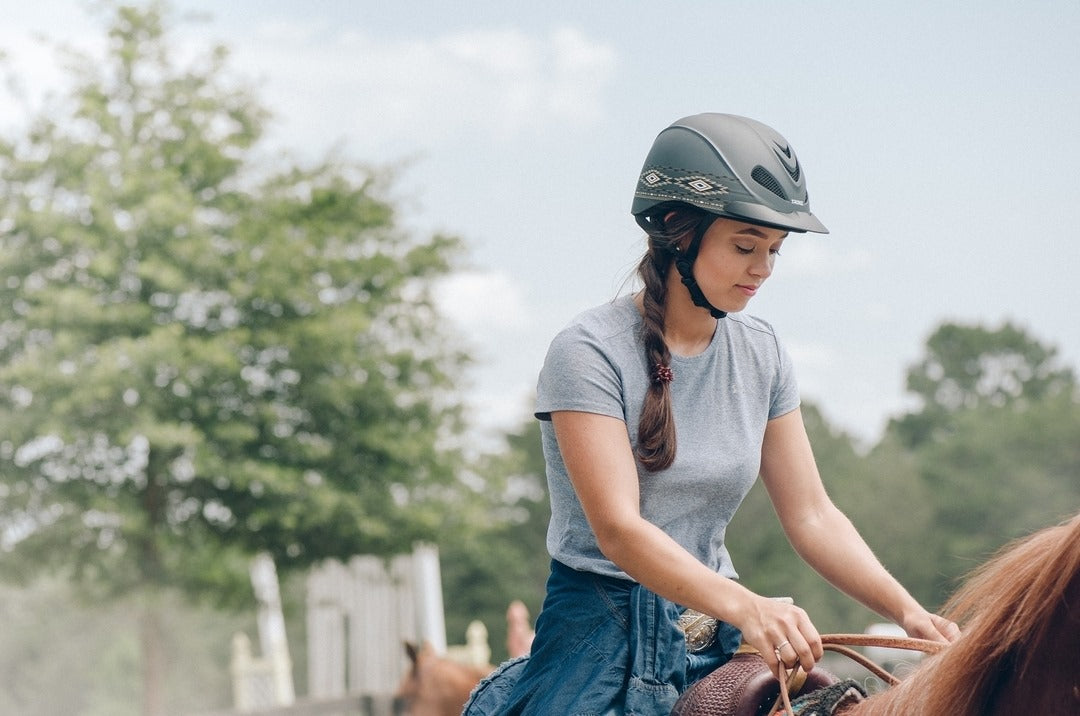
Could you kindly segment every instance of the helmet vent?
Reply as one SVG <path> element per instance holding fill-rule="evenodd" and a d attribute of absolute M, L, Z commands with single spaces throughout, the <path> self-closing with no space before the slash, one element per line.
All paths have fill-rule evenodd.
<path fill-rule="evenodd" d="M 788 197 L 784 191 L 781 184 L 774 175 L 762 166 L 758 165 L 751 171 L 751 177 L 758 183 L 766 189 L 787 202 Z"/>

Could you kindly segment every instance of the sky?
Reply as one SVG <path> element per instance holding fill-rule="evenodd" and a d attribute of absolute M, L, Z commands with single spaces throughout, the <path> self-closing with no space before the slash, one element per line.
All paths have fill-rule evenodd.
<path fill-rule="evenodd" d="M 944 320 L 995 328 L 1010 320 L 1060 352 L 1062 361 L 1080 371 L 1080 232 L 1074 224 L 1080 207 L 1080 4 L 1072 0 L 758 2 L 547 0 L 542 3 L 355 0 L 175 0 L 177 46 L 192 55 L 218 42 L 231 50 L 230 69 L 250 82 L 273 115 L 265 143 L 309 160 L 337 153 L 380 167 L 395 167 L 394 193 L 405 228 L 421 237 L 437 232 L 459 235 L 467 247 L 466 264 L 439 289 L 440 306 L 476 358 L 465 392 L 472 422 L 484 436 L 515 429 L 528 419 L 536 377 L 552 336 L 579 312 L 633 289 L 633 270 L 645 243 L 629 212 L 638 172 L 656 133 L 680 117 L 710 110 L 750 116 L 774 127 L 794 146 L 806 171 L 812 208 L 831 234 L 794 234 L 785 242 L 773 276 L 745 310 L 771 323 L 793 356 L 804 399 L 820 406 L 830 423 L 867 446 L 879 438 L 888 419 L 913 406 L 904 389 L 906 369 L 922 357 L 926 339 Z M 103 23 L 84 1 L 39 0 L 6 6 L 0 32 L 6 66 L 32 94 L 57 86 L 63 75 L 39 35 L 96 51 L 103 44 Z M 0 128 L 27 109 L 0 95 Z"/>

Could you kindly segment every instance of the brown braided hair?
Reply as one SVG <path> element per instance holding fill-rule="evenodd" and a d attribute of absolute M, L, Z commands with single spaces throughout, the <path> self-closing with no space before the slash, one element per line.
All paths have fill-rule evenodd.
<path fill-rule="evenodd" d="M 707 216 L 706 212 L 686 205 L 667 208 L 668 216 L 658 212 L 647 224 L 648 248 L 638 264 L 637 272 L 643 284 L 643 315 L 642 338 L 645 348 L 650 384 L 645 396 L 638 427 L 637 457 L 648 472 L 657 472 L 669 468 L 675 459 L 677 446 L 676 433 L 669 384 L 673 377 L 670 367 L 671 354 L 664 338 L 664 311 L 668 278 L 675 255 Z"/>

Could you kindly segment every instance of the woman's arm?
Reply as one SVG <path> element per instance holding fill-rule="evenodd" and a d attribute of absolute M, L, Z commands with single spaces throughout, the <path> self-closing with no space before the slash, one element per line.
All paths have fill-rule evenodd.
<path fill-rule="evenodd" d="M 874 611 L 900 625 L 912 637 L 950 641 L 960 634 L 952 622 L 926 611 L 885 569 L 845 515 L 834 505 L 824 489 L 799 409 L 768 421 L 762 451 L 761 476 L 787 537 L 800 556 L 833 585 Z"/>
<path fill-rule="evenodd" d="M 681 605 L 695 609 L 732 624 L 742 631 L 744 639 L 759 650 L 775 670 L 774 647 L 788 642 L 806 670 L 823 654 L 820 638 L 805 612 L 800 608 L 756 595 L 734 581 L 718 574 L 704 565 L 660 529 L 641 517 L 637 469 L 624 422 L 615 418 L 582 412 L 561 411 L 552 413 L 552 420 L 560 450 L 572 483 L 603 553 L 631 577 L 657 594 Z M 791 652 L 785 652 L 786 661 L 791 664 Z"/>

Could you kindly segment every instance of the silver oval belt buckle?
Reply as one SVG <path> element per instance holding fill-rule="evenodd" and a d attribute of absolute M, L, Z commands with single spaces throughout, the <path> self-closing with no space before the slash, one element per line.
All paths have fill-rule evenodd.
<path fill-rule="evenodd" d="M 712 646 L 716 639 L 719 620 L 692 609 L 686 609 L 680 616 L 677 622 L 677 626 L 684 634 L 689 652 L 698 653 Z M 776 601 L 788 604 L 794 604 L 793 599 L 789 597 L 772 597 Z"/>
<path fill-rule="evenodd" d="M 687 609 L 680 616 L 677 622 L 677 626 L 684 634 L 688 651 L 692 653 L 698 653 L 712 646 L 715 641 L 718 628 L 718 621 L 714 618 L 691 609 Z"/>

